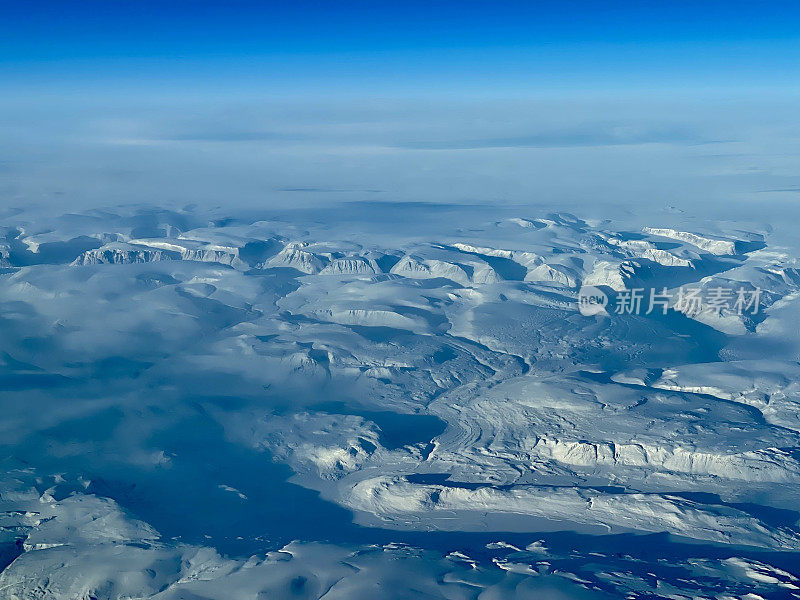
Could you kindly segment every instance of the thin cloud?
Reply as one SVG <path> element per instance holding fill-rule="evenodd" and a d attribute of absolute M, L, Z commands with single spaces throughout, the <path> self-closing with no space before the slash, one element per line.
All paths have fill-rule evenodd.
<path fill-rule="evenodd" d="M 677 130 L 652 130 L 638 131 L 625 128 L 616 128 L 608 130 L 587 130 L 556 131 L 537 133 L 522 136 L 494 137 L 480 139 L 452 140 L 413 141 L 396 144 L 398 148 L 429 150 L 460 150 L 502 148 L 547 148 L 570 147 L 596 147 L 653 144 L 674 144 L 689 145 L 723 143 L 731 140 L 718 140 L 706 139 L 693 132 Z"/>
<path fill-rule="evenodd" d="M 163 141 L 208 142 L 237 142 L 272 141 L 290 141 L 299 139 L 303 136 L 290 135 L 268 131 L 212 131 L 204 132 L 196 132 L 168 135 L 158 138 Z"/>
<path fill-rule="evenodd" d="M 343 189 L 319 187 L 286 187 L 282 188 L 279 188 L 275 191 L 284 192 L 311 193 L 382 193 L 386 190 L 374 189 Z"/>

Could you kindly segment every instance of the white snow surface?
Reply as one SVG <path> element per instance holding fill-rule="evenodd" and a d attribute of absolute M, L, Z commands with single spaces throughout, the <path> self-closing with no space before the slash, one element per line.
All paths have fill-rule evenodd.
<path fill-rule="evenodd" d="M 0 248 L 0 383 L 2 394 L 0 502 L 0 598 L 57 600 L 335 598 L 800 598 L 800 264 L 800 241 L 789 220 L 765 214 L 765 222 L 719 222 L 712 231 L 683 214 L 628 214 L 600 219 L 515 207 L 486 211 L 466 206 L 442 219 L 434 206 L 408 205 L 405 220 L 388 226 L 382 207 L 344 205 L 315 213 L 158 210 L 142 205 L 52 216 L 24 208 L 4 216 L 5 241 Z M 586 284 L 621 293 L 634 287 L 675 290 L 682 285 L 761 288 L 763 305 L 758 314 L 624 314 L 580 315 L 577 291 Z"/>

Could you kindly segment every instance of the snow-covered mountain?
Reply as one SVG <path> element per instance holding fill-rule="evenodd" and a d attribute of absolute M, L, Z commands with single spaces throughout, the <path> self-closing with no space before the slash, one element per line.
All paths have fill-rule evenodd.
<path fill-rule="evenodd" d="M 456 220 L 433 221 L 425 205 L 408 205 L 406 219 L 388 230 L 380 207 L 347 205 L 314 215 L 287 210 L 277 214 L 111 207 L 101 212 L 48 215 L 22 209 L 4 217 L 0 261 L 0 384 L 3 388 L 0 597 L 12 599 L 408 598 L 800 598 L 800 342 L 800 240 L 790 222 L 700 224 L 682 215 L 652 211 L 600 220 L 560 212 L 498 208 L 493 214 L 463 206 Z M 578 303 L 587 287 L 608 300 L 607 309 L 585 316 Z M 710 301 L 724 292 L 727 305 L 696 311 L 685 302 L 688 289 Z M 750 309 L 737 312 L 734 301 L 748 297 Z"/>

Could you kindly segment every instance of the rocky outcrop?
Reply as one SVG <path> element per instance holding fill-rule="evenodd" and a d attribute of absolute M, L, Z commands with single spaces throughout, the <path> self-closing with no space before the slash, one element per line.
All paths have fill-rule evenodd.
<path fill-rule="evenodd" d="M 320 271 L 320 275 L 363 275 L 368 276 L 373 275 L 379 272 L 377 266 L 360 257 L 348 258 L 334 259 Z"/>
<path fill-rule="evenodd" d="M 265 263 L 259 264 L 259 268 L 280 267 L 293 268 L 301 272 L 308 274 L 314 274 L 319 273 L 326 265 L 324 260 L 308 250 L 304 249 L 305 245 L 301 243 L 289 243 L 278 254 L 271 258 Z"/>
<path fill-rule="evenodd" d="M 180 260 L 182 255 L 178 252 L 152 248 L 131 244 L 114 243 L 81 253 L 71 264 L 75 266 L 80 266 L 106 264 L 121 264 L 148 263 L 169 260 Z"/>
<path fill-rule="evenodd" d="M 668 228 L 659 228 L 645 227 L 643 229 L 644 233 L 655 236 L 664 237 L 687 243 L 715 255 L 736 255 L 737 253 L 735 241 L 707 235 L 703 236 L 696 234 Z"/>

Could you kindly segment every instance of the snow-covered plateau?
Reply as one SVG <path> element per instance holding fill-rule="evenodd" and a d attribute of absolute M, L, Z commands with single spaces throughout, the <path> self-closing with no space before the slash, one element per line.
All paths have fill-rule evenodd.
<path fill-rule="evenodd" d="M 603 218 L 544 208 L 352 203 L 314 209 L 242 210 L 129 206 L 55 214 L 31 207 L 5 210 L 0 221 L 0 447 L 0 598 L 11 600 L 211 600 L 431 598 L 463 599 L 584 598 L 800 598 L 800 240 L 795 219 L 745 216 L 708 221 L 677 211 L 625 211 Z M 686 287 L 707 295 L 759 293 L 747 309 L 694 310 L 683 301 Z M 582 287 L 606 294 L 607 309 L 588 316 L 578 309 Z M 637 290 L 643 292 L 641 309 L 619 303 Z"/>

